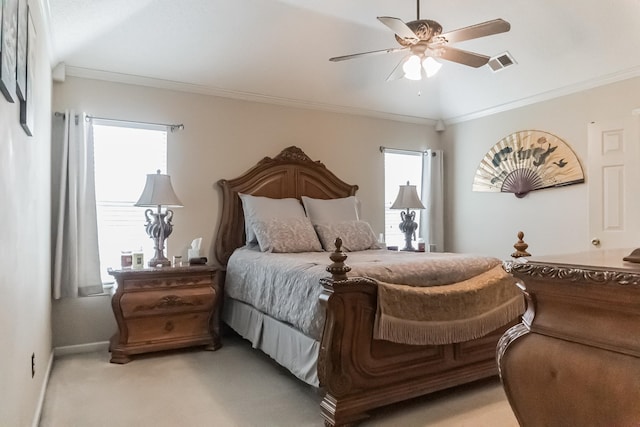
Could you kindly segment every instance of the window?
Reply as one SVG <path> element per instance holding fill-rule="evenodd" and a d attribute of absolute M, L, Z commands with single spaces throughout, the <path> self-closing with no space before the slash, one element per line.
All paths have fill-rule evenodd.
<path fill-rule="evenodd" d="M 146 208 L 134 206 L 141 194 L 146 182 L 146 175 L 154 173 L 159 169 L 165 174 L 167 169 L 167 132 L 165 126 L 131 124 L 124 122 L 93 119 L 94 159 L 98 233 L 101 275 L 103 282 L 112 282 L 113 278 L 107 272 L 107 268 L 120 268 L 120 252 L 143 249 L 145 261 L 153 256 L 153 240 L 147 236 L 144 225 L 146 221 L 144 214 Z"/>
<path fill-rule="evenodd" d="M 392 150 L 386 149 L 384 153 L 385 193 L 385 241 L 386 245 L 393 245 L 401 248 L 405 246 L 404 233 L 400 230 L 399 225 L 401 223 L 400 210 L 394 209 L 390 209 L 398 194 L 400 185 L 404 185 L 409 181 L 412 185 L 416 185 L 416 189 L 420 197 L 421 193 L 423 169 L 423 152 Z M 420 215 L 417 211 L 415 220 L 418 225 L 418 230 L 420 230 Z"/>

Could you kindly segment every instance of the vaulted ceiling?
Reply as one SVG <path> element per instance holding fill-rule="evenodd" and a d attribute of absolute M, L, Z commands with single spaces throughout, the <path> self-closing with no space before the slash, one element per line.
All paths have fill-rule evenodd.
<path fill-rule="evenodd" d="M 416 3 L 411 0 L 49 0 L 54 61 L 65 63 L 68 75 L 89 76 L 275 103 L 418 121 L 443 119 L 455 122 L 615 81 L 640 75 L 640 0 L 485 0 L 481 2 L 462 0 L 422 0 L 419 18 L 439 21 L 445 32 L 501 17 L 512 25 L 509 32 L 457 43 L 456 47 L 492 56 L 510 52 L 517 64 L 494 73 L 487 65 L 473 68 L 445 61 L 437 76 L 417 82 L 404 79 L 386 81 L 387 77 L 406 53 L 399 52 L 363 57 L 341 62 L 329 62 L 330 57 L 399 46 L 390 30 L 375 18 L 379 16 L 394 16 L 406 22 L 416 19 Z"/>

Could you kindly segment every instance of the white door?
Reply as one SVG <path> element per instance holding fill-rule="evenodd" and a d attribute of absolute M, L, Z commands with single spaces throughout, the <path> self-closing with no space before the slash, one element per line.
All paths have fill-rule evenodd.
<path fill-rule="evenodd" d="M 589 193 L 589 220 L 591 244 L 591 249 L 624 248 L 633 248 L 640 247 L 640 143 L 639 130 L 640 116 L 630 114 L 627 118 L 611 121 L 590 123 L 588 131 L 588 171 Z"/>

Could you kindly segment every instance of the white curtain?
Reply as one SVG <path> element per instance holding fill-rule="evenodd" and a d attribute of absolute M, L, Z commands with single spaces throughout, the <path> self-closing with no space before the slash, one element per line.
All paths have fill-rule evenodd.
<path fill-rule="evenodd" d="M 67 110 L 62 114 L 56 114 L 53 119 L 52 132 L 52 292 L 55 299 L 89 295 L 103 292 L 100 274 L 95 195 L 92 127 L 84 114 L 77 115 L 74 110 Z"/>
<path fill-rule="evenodd" d="M 443 185 L 443 154 L 442 150 L 427 150 L 423 156 L 423 166 L 422 189 L 421 200 L 427 209 L 421 211 L 421 236 L 424 240 L 427 251 L 436 252 L 444 252 L 444 208 Z"/>

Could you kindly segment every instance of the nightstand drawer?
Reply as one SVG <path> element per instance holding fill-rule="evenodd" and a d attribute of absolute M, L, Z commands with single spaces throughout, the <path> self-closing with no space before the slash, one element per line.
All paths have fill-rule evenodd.
<path fill-rule="evenodd" d="M 128 291 L 153 289 L 179 287 L 188 287 L 209 286 L 212 282 L 212 277 L 210 273 L 203 273 L 201 274 L 191 274 L 187 276 L 181 276 L 175 277 L 169 276 L 128 279 L 124 280 L 124 290 Z"/>
<path fill-rule="evenodd" d="M 124 294 L 120 301 L 123 317 L 127 318 L 160 315 L 166 314 L 202 311 L 210 312 L 213 306 L 214 300 L 214 290 L 210 287 L 199 287 L 195 288 L 152 290 L 144 292 L 133 292 Z"/>
<path fill-rule="evenodd" d="M 197 312 L 195 313 L 156 317 L 148 317 L 132 319 L 127 323 L 128 333 L 128 342 L 131 344 L 149 342 L 157 342 L 165 340 L 170 340 L 178 338 L 185 339 L 190 337 L 209 336 L 209 312 Z"/>

